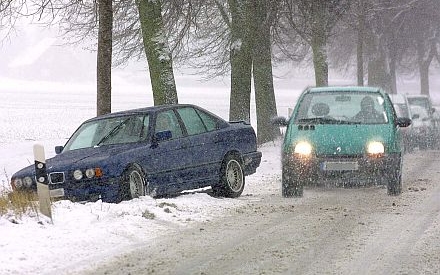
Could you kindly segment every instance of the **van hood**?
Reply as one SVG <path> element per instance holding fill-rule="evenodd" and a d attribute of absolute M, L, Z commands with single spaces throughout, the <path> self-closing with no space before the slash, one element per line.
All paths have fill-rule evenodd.
<path fill-rule="evenodd" d="M 302 125 L 291 125 L 295 128 L 290 133 L 291 145 L 295 144 L 300 141 L 306 141 L 310 142 L 316 155 L 361 155 L 366 153 L 367 144 L 373 141 L 383 142 L 386 153 L 394 149 L 395 144 L 392 144 L 392 135 L 393 129 L 389 129 L 393 126 L 389 124 L 374 124 L 368 125 L 362 124 L 346 125 L 324 124 L 317 124 L 315 125 L 309 125 L 305 127 Z"/>

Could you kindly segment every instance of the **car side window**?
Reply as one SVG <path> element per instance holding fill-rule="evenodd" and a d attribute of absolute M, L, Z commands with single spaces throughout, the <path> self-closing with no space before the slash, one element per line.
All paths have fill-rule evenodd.
<path fill-rule="evenodd" d="M 207 131 L 205 126 L 202 120 L 194 108 L 189 107 L 185 107 L 183 108 L 179 108 L 177 111 L 183 121 L 187 131 L 188 135 L 194 135 L 206 132 Z"/>
<path fill-rule="evenodd" d="M 182 137 L 183 133 L 179 123 L 175 114 L 173 110 L 167 110 L 169 111 L 165 111 L 158 113 L 156 120 L 155 129 L 155 133 L 161 132 L 164 131 L 171 131 L 172 137 L 172 139 Z"/>
<path fill-rule="evenodd" d="M 202 120 L 208 132 L 211 131 L 218 129 L 218 119 L 200 110 L 195 109 L 197 110 L 196 111 Z"/>

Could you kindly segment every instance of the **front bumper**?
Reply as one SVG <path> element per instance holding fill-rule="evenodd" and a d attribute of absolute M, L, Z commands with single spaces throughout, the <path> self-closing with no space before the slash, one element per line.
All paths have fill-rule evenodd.
<path fill-rule="evenodd" d="M 295 175 L 295 178 L 310 184 L 320 181 L 339 183 L 340 182 L 360 184 L 364 182 L 370 182 L 380 184 L 390 171 L 390 169 L 399 169 L 401 157 L 401 153 L 395 153 L 379 156 L 355 155 L 336 156 L 330 155 L 312 156 L 308 158 L 303 158 L 285 154 L 282 159 L 283 174 Z"/>
<path fill-rule="evenodd" d="M 91 201 L 96 201 L 100 199 L 104 202 L 118 202 L 119 194 L 120 179 L 118 178 L 110 179 L 98 179 L 88 180 L 72 181 L 68 180 L 61 184 L 49 184 L 49 189 L 51 193 L 57 194 L 64 193 L 64 196 L 57 195 L 56 197 L 70 200 L 74 202 Z"/>

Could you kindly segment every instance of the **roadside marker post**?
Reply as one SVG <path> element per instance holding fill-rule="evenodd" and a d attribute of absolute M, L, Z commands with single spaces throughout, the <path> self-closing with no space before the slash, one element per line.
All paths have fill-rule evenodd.
<path fill-rule="evenodd" d="M 38 193 L 40 211 L 42 214 L 48 217 L 52 220 L 51 202 L 50 193 L 48 182 L 48 176 L 46 170 L 46 162 L 44 148 L 41 144 L 36 144 L 33 146 L 33 150 L 35 162 L 35 167 L 37 186 L 37 195 Z"/>

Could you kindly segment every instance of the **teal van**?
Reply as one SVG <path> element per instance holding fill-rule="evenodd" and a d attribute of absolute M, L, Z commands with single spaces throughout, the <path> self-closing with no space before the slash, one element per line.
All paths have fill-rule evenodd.
<path fill-rule="evenodd" d="M 386 184 L 388 195 L 397 195 L 401 194 L 402 154 L 403 148 L 400 127 L 407 127 L 412 123 L 409 118 L 397 117 L 389 96 L 381 88 L 369 87 L 344 86 L 340 87 L 330 87 L 308 88 L 301 94 L 290 118 L 276 117 L 273 122 L 279 126 L 287 126 L 282 147 L 282 196 L 287 197 L 302 197 L 304 185 L 315 184 L 319 182 L 332 183 L 341 186 L 346 186 L 374 184 Z"/>

